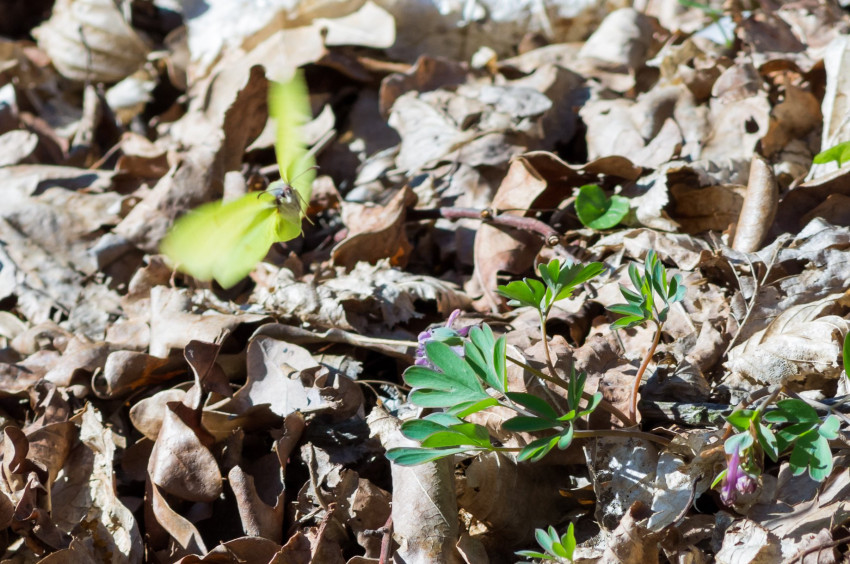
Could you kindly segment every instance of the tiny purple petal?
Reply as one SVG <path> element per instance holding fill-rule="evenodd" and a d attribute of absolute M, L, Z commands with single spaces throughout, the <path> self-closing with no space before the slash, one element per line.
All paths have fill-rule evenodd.
<path fill-rule="evenodd" d="M 433 329 L 428 329 L 419 333 L 417 340 L 419 345 L 415 355 L 415 365 L 424 366 L 435 369 L 435 366 L 431 363 L 427 357 L 426 348 L 426 344 L 430 341 L 434 339 Z M 461 313 L 458 308 L 451 313 L 446 322 L 445 327 L 451 329 L 452 324 L 457 320 Z M 452 330 L 457 335 L 461 337 L 467 337 L 469 332 L 470 327 L 465 327 L 459 330 Z M 460 357 L 464 356 L 464 350 L 463 346 L 452 346 L 452 350 L 456 352 Z"/>
<path fill-rule="evenodd" d="M 728 464 L 727 474 L 723 481 L 721 492 L 721 501 L 728 506 L 734 504 L 737 494 L 735 487 L 741 475 L 740 461 L 740 457 L 737 447 L 731 455 Z"/>
<path fill-rule="evenodd" d="M 739 493 L 744 494 L 749 494 L 754 492 L 757 487 L 757 482 L 756 478 L 745 471 L 741 464 L 739 451 L 736 448 L 728 460 L 728 470 L 723 482 L 720 496 L 723 503 L 728 506 L 734 504 Z"/>
<path fill-rule="evenodd" d="M 460 316 L 461 312 L 459 309 L 455 309 L 449 316 L 445 326 L 447 327 L 451 327 L 454 322 Z"/>
<path fill-rule="evenodd" d="M 419 333 L 418 338 L 418 342 L 422 345 L 430 339 L 432 338 L 432 331 L 429 329 Z"/>
<path fill-rule="evenodd" d="M 735 485 L 735 489 L 739 492 L 743 494 L 749 494 L 755 492 L 757 485 L 757 481 L 750 475 L 746 473 L 739 477 Z"/>

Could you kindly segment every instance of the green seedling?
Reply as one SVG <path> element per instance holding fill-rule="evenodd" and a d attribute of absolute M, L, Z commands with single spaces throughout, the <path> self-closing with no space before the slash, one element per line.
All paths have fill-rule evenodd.
<path fill-rule="evenodd" d="M 606 309 L 624 316 L 610 325 L 612 329 L 626 329 L 652 322 L 656 327 L 653 343 L 646 353 L 636 376 L 631 397 L 629 417 L 632 422 L 636 422 L 638 390 L 644 374 L 660 340 L 661 333 L 671 306 L 685 297 L 686 289 L 679 274 L 668 279 L 666 268 L 658 258 L 654 250 L 650 250 L 646 257 L 643 275 L 635 263 L 629 264 L 629 276 L 635 290 L 629 289 L 621 285 L 620 290 L 627 303 L 610 306 Z"/>
<path fill-rule="evenodd" d="M 813 157 L 813 164 L 824 164 L 836 161 L 840 169 L 846 162 L 850 161 L 850 141 L 840 143 L 819 153 Z"/>
<path fill-rule="evenodd" d="M 579 219 L 584 226 L 597 230 L 605 230 L 613 228 L 625 218 L 629 211 L 629 202 L 627 198 L 615 194 L 609 198 L 598 185 L 593 184 L 580 187 L 575 202 L 576 211 Z"/>
<path fill-rule="evenodd" d="M 538 543 L 543 549 L 544 553 L 529 550 L 516 552 L 518 555 L 531 558 L 537 558 L 547 561 L 553 561 L 559 563 L 573 562 L 573 556 L 576 546 L 573 523 L 570 523 L 566 532 L 560 537 L 554 527 L 549 526 L 548 530 L 540 529 L 536 529 L 535 536 Z"/>
<path fill-rule="evenodd" d="M 423 346 L 428 362 L 421 362 L 405 371 L 404 380 L 412 389 L 408 401 L 421 407 L 443 410 L 418 419 L 404 422 L 401 428 L 403 435 L 421 443 L 421 448 L 405 447 L 390 449 L 386 457 L 398 464 L 407 465 L 418 464 L 464 452 L 516 451 L 518 460 L 539 460 L 556 447 L 565 450 L 576 436 L 589 436 L 590 431 L 577 431 L 574 424 L 577 420 L 590 414 L 601 403 L 601 393 L 583 395 L 586 375 L 571 368 L 569 378 L 565 380 L 533 371 L 538 375 L 564 389 L 567 397 L 566 409 L 558 412 L 550 402 L 532 394 L 508 390 L 506 342 L 504 336 L 497 338 L 487 324 L 469 329 L 466 338 L 454 333 L 451 345 L 431 337 Z M 538 310 L 545 339 L 545 322 L 555 301 L 569 297 L 577 287 L 599 274 L 604 268 L 599 262 L 583 266 L 554 260 L 538 268 L 542 280 L 528 279 L 501 286 L 499 291 L 515 305 L 527 305 Z M 502 447 L 494 441 L 486 427 L 466 420 L 468 416 L 493 406 L 501 406 L 517 414 L 502 423 L 502 430 L 516 432 L 536 432 L 547 431 L 547 435 L 519 448 Z"/>

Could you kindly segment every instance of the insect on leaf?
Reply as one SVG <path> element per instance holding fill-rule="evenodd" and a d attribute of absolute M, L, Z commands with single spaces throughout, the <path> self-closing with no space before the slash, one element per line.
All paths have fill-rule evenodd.
<path fill-rule="evenodd" d="M 277 134 L 276 147 L 282 180 L 272 183 L 265 192 L 248 194 L 236 200 L 227 202 L 220 201 L 204 204 L 180 218 L 162 241 L 160 250 L 176 268 L 200 280 L 215 280 L 224 288 L 232 287 L 248 274 L 265 256 L 273 243 L 292 239 L 300 235 L 303 203 L 309 200 L 314 172 L 313 160 L 300 139 L 298 129 L 309 111 L 306 87 L 299 75 L 286 84 L 273 84 L 270 90 L 270 115 L 277 120 Z"/>

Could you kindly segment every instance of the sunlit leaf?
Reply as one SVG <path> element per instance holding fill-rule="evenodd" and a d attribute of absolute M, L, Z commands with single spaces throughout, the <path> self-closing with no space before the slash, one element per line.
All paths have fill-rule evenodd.
<path fill-rule="evenodd" d="M 598 185 L 585 185 L 580 188 L 575 201 L 577 215 L 582 224 L 596 230 L 606 230 L 612 228 L 625 218 L 629 211 L 629 201 L 625 197 L 614 195 L 609 199 Z"/>

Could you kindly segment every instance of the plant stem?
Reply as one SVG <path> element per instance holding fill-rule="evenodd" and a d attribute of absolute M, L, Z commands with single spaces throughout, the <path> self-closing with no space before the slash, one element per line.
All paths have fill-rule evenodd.
<path fill-rule="evenodd" d="M 551 383 L 567 391 L 566 383 L 563 380 L 556 378 L 550 376 L 534 368 L 529 365 L 507 355 L 506 359 L 510 361 L 541 379 Z"/>
<path fill-rule="evenodd" d="M 530 372 L 539 378 L 558 386 L 567 391 L 567 387 L 562 380 L 553 378 L 540 371 L 537 370 L 529 365 L 507 355 L 507 359 L 522 368 Z M 626 426 L 631 426 L 632 422 L 630 418 L 607 400 L 602 399 L 599 404 L 600 408 L 617 418 Z M 592 400 L 593 395 L 582 390 L 582 398 L 588 401 Z"/>
<path fill-rule="evenodd" d="M 555 378 L 559 378 L 552 361 L 546 328 L 546 315 L 549 313 L 540 312 L 540 322 L 541 332 L 545 355 L 546 359 L 547 367 L 551 374 Z"/>
<path fill-rule="evenodd" d="M 656 325 L 656 329 L 652 345 L 645 356 L 636 376 L 634 382 L 631 397 L 629 416 L 630 420 L 633 425 L 637 425 L 637 414 L 638 392 L 643 376 L 652 358 L 659 343 L 662 330 L 664 323 L 654 320 Z"/>
<path fill-rule="evenodd" d="M 663 437 L 640 431 L 625 429 L 612 429 L 608 430 L 574 430 L 573 439 L 582 439 L 602 437 L 625 437 L 638 438 L 666 446 L 672 441 Z M 499 452 L 516 452 L 520 451 L 525 447 L 493 447 L 493 450 Z"/>

